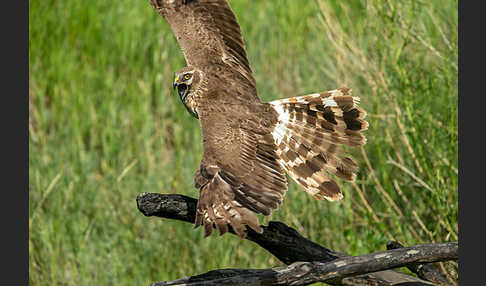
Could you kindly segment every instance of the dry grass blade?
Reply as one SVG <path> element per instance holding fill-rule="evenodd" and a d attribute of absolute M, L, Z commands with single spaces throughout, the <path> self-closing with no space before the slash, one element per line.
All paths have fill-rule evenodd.
<path fill-rule="evenodd" d="M 381 223 L 381 221 L 373 210 L 368 202 L 365 197 L 363 193 L 359 187 L 355 182 L 352 182 L 353 187 L 354 187 L 358 194 L 365 207 L 368 211 L 368 213 L 372 215 L 373 220 L 378 223 Z M 385 233 L 389 239 L 394 240 L 394 238 L 392 234 L 390 232 L 386 231 Z"/>
<path fill-rule="evenodd" d="M 411 177 L 418 183 L 425 188 L 430 191 L 433 192 L 433 189 L 428 185 L 421 179 L 418 177 L 412 172 L 404 166 L 398 163 L 389 157 L 388 158 L 387 163 L 391 164 L 399 168 Z"/>
<path fill-rule="evenodd" d="M 368 168 L 376 184 L 376 188 L 383 196 L 388 203 L 390 203 L 386 205 L 390 205 L 400 218 L 403 218 L 403 213 L 388 193 L 384 189 L 381 184 L 377 176 L 375 171 L 372 167 L 370 162 L 363 147 L 361 147 L 361 152 Z"/>

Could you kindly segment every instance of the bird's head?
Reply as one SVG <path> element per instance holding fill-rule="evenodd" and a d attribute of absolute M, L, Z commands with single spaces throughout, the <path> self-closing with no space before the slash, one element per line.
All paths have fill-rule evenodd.
<path fill-rule="evenodd" d="M 189 66 L 181 69 L 175 73 L 173 85 L 174 89 L 177 89 L 177 92 L 181 100 L 187 109 L 194 117 L 198 118 L 196 100 L 195 96 L 197 92 L 200 88 L 203 81 L 203 73 L 199 70 L 193 67 Z"/>

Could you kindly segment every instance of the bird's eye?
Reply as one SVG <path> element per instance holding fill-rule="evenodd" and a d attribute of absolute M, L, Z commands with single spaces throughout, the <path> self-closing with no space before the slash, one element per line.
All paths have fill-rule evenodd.
<path fill-rule="evenodd" d="M 189 80 L 191 78 L 191 74 L 185 74 L 183 77 L 184 80 Z"/>

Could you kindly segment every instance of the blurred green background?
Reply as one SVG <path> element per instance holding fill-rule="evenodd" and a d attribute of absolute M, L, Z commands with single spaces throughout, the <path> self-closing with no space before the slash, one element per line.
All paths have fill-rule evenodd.
<path fill-rule="evenodd" d="M 29 19 L 29 197 L 29 276 L 31 285 L 148 285 L 152 281 L 170 280 L 219 268 L 264 268 L 283 265 L 266 251 L 233 235 L 203 237 L 203 229 L 193 230 L 190 224 L 144 216 L 137 210 L 135 198 L 140 192 L 180 193 L 197 198 L 198 192 L 193 186 L 193 176 L 201 158 L 202 150 L 199 123 L 189 115 L 172 89 L 172 74 L 185 65 L 183 56 L 165 20 L 155 12 L 147 1 L 72 1 L 30 0 Z M 334 250 L 355 255 L 384 250 L 387 240 L 394 239 L 406 245 L 436 242 L 457 241 L 458 124 L 457 47 L 458 1 L 319 0 L 313 1 L 281 0 L 276 1 L 229 0 L 241 26 L 260 97 L 266 101 L 333 89 L 343 86 L 351 87 L 368 114 L 367 144 L 361 149 L 347 149 L 361 166 L 355 184 L 338 181 L 344 191 L 344 200 L 335 203 L 316 201 L 291 182 L 282 208 L 261 220 L 265 225 L 270 220 L 281 220 L 310 239 Z M 447 263 L 440 265 L 452 281 L 456 279 L 457 264 Z"/>

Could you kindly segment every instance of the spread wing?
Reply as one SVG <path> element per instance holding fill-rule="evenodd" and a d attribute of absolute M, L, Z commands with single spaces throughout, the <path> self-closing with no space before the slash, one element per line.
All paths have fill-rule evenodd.
<path fill-rule="evenodd" d="M 228 230 L 227 224 L 231 225 L 234 231 L 241 237 L 245 236 L 245 224 L 258 232 L 262 231 L 255 213 L 269 215 L 272 210 L 280 206 L 287 188 L 287 182 L 284 172 L 276 159 L 275 148 L 271 134 L 259 133 L 258 122 L 240 121 L 231 116 L 225 114 L 224 107 L 219 106 L 218 109 L 207 115 L 203 113 L 200 119 L 202 128 L 204 153 L 200 167 L 196 173 L 195 182 L 196 187 L 201 189 L 197 209 L 195 227 L 204 225 L 206 236 L 210 234 L 214 225 L 222 235 Z M 234 108 L 230 111 L 234 113 Z"/>
<path fill-rule="evenodd" d="M 167 20 L 183 52 L 186 61 L 188 65 L 197 67 L 202 70 L 208 67 L 216 65 L 228 65 L 236 72 L 242 75 L 249 85 L 255 86 L 255 82 L 247 57 L 244 44 L 239 25 L 235 16 L 226 0 L 150 0 L 151 3 L 155 10 Z"/>
<path fill-rule="evenodd" d="M 259 118 L 249 118 L 251 114 L 259 114 L 245 109 L 259 104 L 254 80 L 237 20 L 226 0 L 149 0 L 155 10 L 167 20 L 183 52 L 187 64 L 203 71 L 208 82 L 217 82 L 218 86 L 222 86 L 225 93 L 220 95 L 213 89 L 210 97 L 201 96 L 198 100 L 198 114 L 202 129 L 204 154 L 201 164 L 195 176 L 195 186 L 200 189 L 195 226 L 204 225 L 206 237 L 212 232 L 213 227 L 217 228 L 221 234 L 228 232 L 228 223 L 241 238 L 245 236 L 246 225 L 258 232 L 262 231 L 256 213 L 267 215 L 280 206 L 287 188 L 286 176 L 277 159 L 273 138 L 268 130 L 259 133 Z"/>

